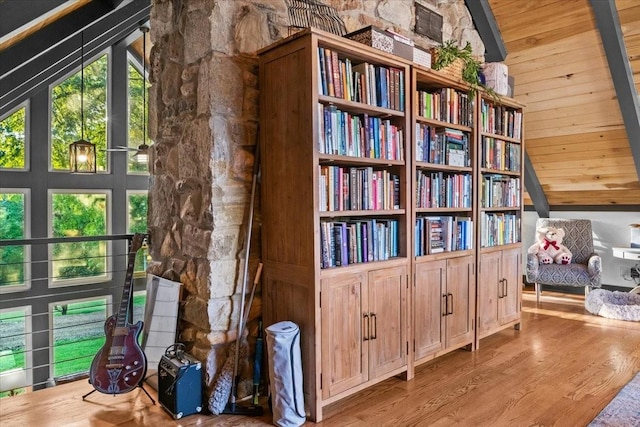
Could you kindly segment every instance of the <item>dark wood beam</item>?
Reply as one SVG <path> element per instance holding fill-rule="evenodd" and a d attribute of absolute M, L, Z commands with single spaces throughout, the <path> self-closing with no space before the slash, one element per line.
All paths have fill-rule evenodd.
<path fill-rule="evenodd" d="M 123 39 L 138 29 L 141 23 L 149 19 L 150 7 L 150 0 L 133 0 L 117 9 L 109 11 L 84 27 L 75 27 L 75 32 L 66 36 L 63 40 L 39 53 L 34 58 L 18 64 L 14 63 L 7 50 L 0 52 L 0 63 L 4 72 L 0 75 L 0 115 L 5 113 L 31 95 L 45 86 L 50 84 L 75 68 L 79 67 L 81 62 L 81 51 L 83 49 L 85 58 L 89 58 Z M 5 65 L 6 60 L 10 62 L 15 68 L 7 69 Z M 85 43 L 82 49 L 80 33 L 82 31 Z M 14 46 L 20 48 L 22 42 Z"/>
<path fill-rule="evenodd" d="M 614 0 L 590 0 L 591 5 L 607 59 L 610 71 L 626 130 L 638 177 L 640 180 L 640 104 L 638 100 L 638 94 L 633 79 L 633 75 L 626 49 Z"/>
<path fill-rule="evenodd" d="M 524 185 L 533 203 L 534 208 L 540 218 L 548 218 L 549 216 L 550 209 L 548 201 L 536 174 L 532 164 L 528 155 L 525 150 L 524 159 Z"/>
<path fill-rule="evenodd" d="M 465 4 L 471 15 L 476 28 L 485 46 L 485 60 L 488 62 L 501 62 L 507 57 L 507 50 L 502 39 L 500 31 L 490 6 L 488 0 L 465 0 Z"/>

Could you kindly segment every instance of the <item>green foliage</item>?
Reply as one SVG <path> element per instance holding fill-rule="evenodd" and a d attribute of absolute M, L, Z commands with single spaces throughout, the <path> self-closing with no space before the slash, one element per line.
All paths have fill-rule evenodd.
<path fill-rule="evenodd" d="M 102 194 L 53 194 L 53 237 L 90 236 L 106 235 L 107 231 L 106 226 L 106 196 Z M 103 275 L 106 271 L 106 244 L 102 242 L 74 242 L 55 244 L 53 250 L 53 276 L 57 279 L 68 279 L 76 277 L 85 277 Z"/>
<path fill-rule="evenodd" d="M 105 153 L 107 137 L 106 131 L 107 121 L 107 77 L 108 65 L 107 56 L 103 55 L 95 61 L 85 66 L 84 73 L 84 96 L 82 96 L 82 73 L 79 71 L 53 88 L 51 96 L 52 103 L 51 110 L 51 161 L 53 170 L 64 170 L 69 169 L 69 159 L 68 148 L 69 144 L 79 139 L 84 135 L 84 139 L 96 145 L 97 161 L 97 170 L 106 170 L 107 157 Z"/>
<path fill-rule="evenodd" d="M 148 200 L 148 196 L 145 194 L 133 194 L 128 197 L 129 203 L 129 233 L 147 233 L 147 220 Z"/>
<path fill-rule="evenodd" d="M 0 168 L 8 168 L 23 169 L 25 165 L 25 108 L 22 107 L 4 119 L 0 121 Z"/>
<path fill-rule="evenodd" d="M 0 195 L 0 240 L 20 239 L 24 238 L 24 223 L 25 219 L 24 202 L 24 194 L 18 193 L 4 193 Z M 0 286 L 23 284 L 24 280 L 24 246 L 19 246 L 10 246 L 0 247 L 0 282 Z"/>
<path fill-rule="evenodd" d="M 449 65 L 459 58 L 463 61 L 462 79 L 470 85 L 469 95 L 474 95 L 477 90 L 482 86 L 480 81 L 479 74 L 482 63 L 473 56 L 471 46 L 468 41 L 463 49 L 459 48 L 455 41 L 449 40 L 435 48 L 437 56 L 432 66 L 434 70 L 439 70 Z"/>

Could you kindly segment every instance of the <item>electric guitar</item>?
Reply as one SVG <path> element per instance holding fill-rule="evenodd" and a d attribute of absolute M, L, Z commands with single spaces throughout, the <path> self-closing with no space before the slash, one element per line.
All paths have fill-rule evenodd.
<path fill-rule="evenodd" d="M 135 262 L 136 254 L 142 245 L 145 235 L 137 232 L 133 238 L 129 250 L 127 271 L 119 311 L 107 319 L 104 326 L 106 338 L 106 342 L 94 357 L 90 369 L 90 382 L 97 391 L 107 394 L 121 394 L 129 392 L 139 385 L 145 376 L 147 367 L 146 357 L 138 343 L 138 339 L 142 330 L 143 322 L 139 321 L 135 324 L 131 324 L 129 319 L 132 294 L 132 279 Z"/>

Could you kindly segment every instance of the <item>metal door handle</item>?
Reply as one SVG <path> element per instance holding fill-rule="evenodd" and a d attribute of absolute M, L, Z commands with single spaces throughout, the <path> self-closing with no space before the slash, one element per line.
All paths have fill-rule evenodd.
<path fill-rule="evenodd" d="M 377 318 L 375 313 L 371 313 L 370 315 L 372 320 L 373 320 L 373 335 L 370 337 L 372 340 L 377 338 Z"/>
<path fill-rule="evenodd" d="M 451 298 L 451 311 L 448 311 L 447 314 L 453 314 L 453 296 L 450 292 L 447 296 Z"/>
<path fill-rule="evenodd" d="M 448 313 L 448 301 L 447 294 L 443 294 L 442 297 L 444 301 L 443 307 L 443 311 L 442 315 L 443 317 L 447 315 Z"/>
<path fill-rule="evenodd" d="M 363 341 L 369 340 L 370 339 L 369 335 L 370 327 L 370 323 L 369 314 L 367 313 L 363 313 L 363 328 L 365 331 L 363 334 Z"/>

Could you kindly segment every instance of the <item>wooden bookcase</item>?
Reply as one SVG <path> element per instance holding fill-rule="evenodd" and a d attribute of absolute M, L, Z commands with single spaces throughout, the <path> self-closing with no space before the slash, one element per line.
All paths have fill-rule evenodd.
<path fill-rule="evenodd" d="M 413 364 L 416 365 L 448 352 L 465 346 L 472 350 L 475 342 L 476 272 L 475 228 L 476 216 L 476 174 L 477 140 L 475 98 L 469 95 L 469 87 L 440 73 L 415 65 L 412 69 L 412 92 L 413 98 L 412 119 L 413 141 L 412 171 L 414 188 L 412 192 L 413 254 L 412 312 L 413 324 Z"/>
<path fill-rule="evenodd" d="M 287 319 L 300 325 L 305 401 L 310 419 L 320 422 L 324 406 L 391 376 L 407 373 L 409 345 L 408 311 L 411 201 L 409 103 L 410 68 L 408 62 L 360 44 L 316 29 L 307 29 L 260 51 L 260 124 L 263 291 L 263 314 L 266 325 Z M 360 88 L 386 84 L 375 97 L 376 104 L 360 90 L 354 91 L 363 96 L 350 96 L 348 70 L 361 70 Z M 341 138 L 343 128 L 350 137 Z M 334 87 L 331 81 L 343 83 Z M 375 129 L 383 129 L 376 137 Z"/>
<path fill-rule="evenodd" d="M 477 304 L 478 326 L 476 346 L 479 346 L 479 340 L 498 331 L 510 327 L 520 329 L 522 289 L 522 249 L 521 238 L 523 202 L 524 129 L 523 124 L 523 106 L 508 98 L 502 97 L 498 100 L 492 98 L 487 93 L 482 93 L 478 105 L 479 148 L 478 165 L 479 178 L 478 221 L 479 225 L 478 246 L 478 300 Z"/>
<path fill-rule="evenodd" d="M 287 319 L 300 325 L 305 401 L 309 419 L 321 422 L 323 407 L 396 374 L 411 380 L 416 365 L 462 347 L 474 349 L 481 338 L 520 321 L 520 238 L 510 244 L 485 244 L 486 227 L 481 222 L 489 216 L 515 215 L 519 231 L 523 191 L 518 194 L 518 203 L 504 207 L 484 206 L 482 182 L 498 175 L 517 180 L 522 176 L 523 137 L 504 135 L 483 126 L 483 105 L 492 100 L 482 93 L 468 98 L 469 87 L 463 82 L 364 45 L 315 29 L 307 29 L 259 51 L 262 254 L 263 315 L 266 326 Z M 488 137 L 520 147 L 519 168 L 508 171 L 486 166 L 483 145 Z M 503 98 L 499 106 L 521 114 L 522 106 Z"/>

